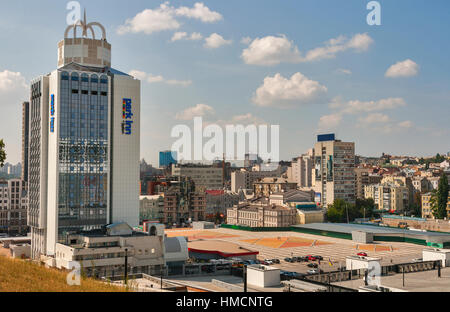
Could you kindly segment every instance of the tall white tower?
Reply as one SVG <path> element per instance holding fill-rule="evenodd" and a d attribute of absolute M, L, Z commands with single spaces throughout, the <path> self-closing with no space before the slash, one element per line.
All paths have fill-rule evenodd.
<path fill-rule="evenodd" d="M 85 13 L 83 21 L 79 21 L 66 29 L 64 38 L 58 45 L 58 68 L 49 74 L 33 81 L 32 88 L 30 136 L 30 170 L 31 218 L 33 258 L 37 258 L 41 255 L 53 256 L 57 242 L 67 243 L 68 234 L 99 229 L 105 225 L 118 222 L 126 222 L 133 227 L 139 224 L 139 189 L 140 123 L 140 81 L 111 67 L 111 45 L 107 42 L 105 29 L 99 22 L 87 23 Z M 95 29 L 101 30 L 101 39 L 96 39 Z M 82 29 L 82 37 L 77 37 L 77 28 Z"/>

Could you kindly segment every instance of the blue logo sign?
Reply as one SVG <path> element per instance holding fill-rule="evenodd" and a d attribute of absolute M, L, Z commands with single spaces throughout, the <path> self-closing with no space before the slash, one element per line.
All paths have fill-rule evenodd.
<path fill-rule="evenodd" d="M 132 133 L 133 116 L 132 109 L 132 101 L 133 100 L 124 98 L 123 101 L 123 108 L 122 115 L 123 119 L 122 124 L 122 133 L 126 135 L 131 135 Z"/>
<path fill-rule="evenodd" d="M 55 117 L 52 116 L 55 116 L 55 101 L 54 94 L 51 94 L 50 109 L 50 113 L 52 117 L 50 119 L 50 132 L 53 133 L 54 133 L 54 131 Z"/>

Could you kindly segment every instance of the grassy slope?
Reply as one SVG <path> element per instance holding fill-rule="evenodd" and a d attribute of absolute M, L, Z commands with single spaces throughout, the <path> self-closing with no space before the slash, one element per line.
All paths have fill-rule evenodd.
<path fill-rule="evenodd" d="M 55 269 L 51 269 L 32 263 L 0 256 L 0 292 L 121 292 L 126 291 L 124 288 L 111 285 L 91 279 L 82 279 L 81 286 L 69 286 L 66 280 L 67 276 L 67 272 L 63 272 Z"/>

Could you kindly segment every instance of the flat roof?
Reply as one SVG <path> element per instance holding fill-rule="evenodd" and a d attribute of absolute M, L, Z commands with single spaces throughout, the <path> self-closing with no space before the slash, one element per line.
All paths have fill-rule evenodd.
<path fill-rule="evenodd" d="M 241 255 L 252 254 L 259 254 L 259 252 L 250 250 L 233 243 L 228 242 L 224 241 L 212 240 L 198 240 L 196 241 L 188 242 L 188 249 L 190 252 L 207 253 L 215 253 L 225 257 L 237 257 Z"/>
<path fill-rule="evenodd" d="M 299 225 L 294 225 L 293 227 L 316 230 L 325 231 L 329 231 L 350 234 L 354 231 L 361 231 L 380 235 L 385 234 L 387 235 L 392 234 L 401 234 L 422 239 L 433 238 L 433 240 L 440 239 L 446 241 L 450 241 L 450 233 L 426 232 L 413 231 L 404 229 L 395 228 L 372 225 L 355 224 L 351 223 L 311 223 L 313 224 Z"/>

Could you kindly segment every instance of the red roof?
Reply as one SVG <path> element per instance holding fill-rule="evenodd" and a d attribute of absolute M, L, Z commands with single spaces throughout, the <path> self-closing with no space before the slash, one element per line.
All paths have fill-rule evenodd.
<path fill-rule="evenodd" d="M 206 190 L 206 193 L 210 195 L 217 196 L 222 195 L 224 194 L 224 190 Z"/>

